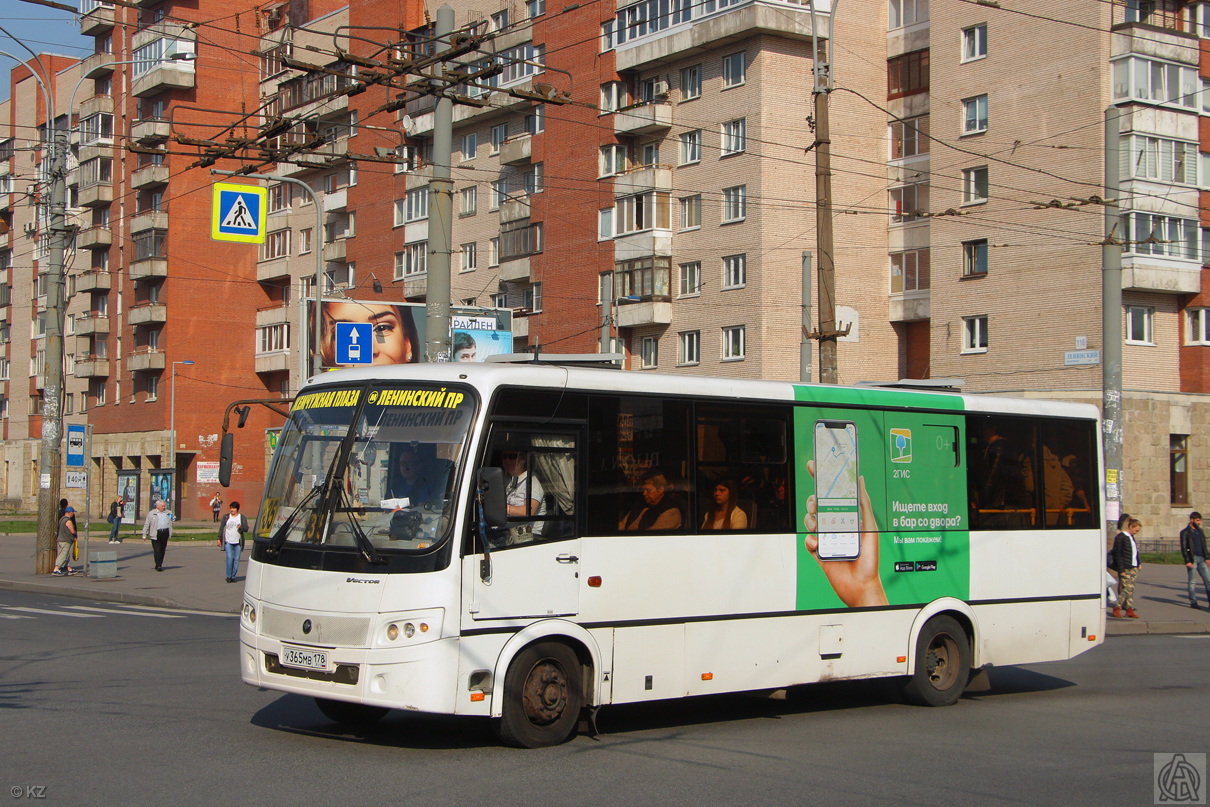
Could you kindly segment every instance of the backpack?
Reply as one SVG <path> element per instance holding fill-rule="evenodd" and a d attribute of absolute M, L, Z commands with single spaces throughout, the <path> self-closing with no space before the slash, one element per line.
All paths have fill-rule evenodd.
<path fill-rule="evenodd" d="M 1114 552 L 1112 549 L 1107 552 L 1106 559 L 1106 568 L 1113 570 L 1115 570 L 1115 563 Z"/>

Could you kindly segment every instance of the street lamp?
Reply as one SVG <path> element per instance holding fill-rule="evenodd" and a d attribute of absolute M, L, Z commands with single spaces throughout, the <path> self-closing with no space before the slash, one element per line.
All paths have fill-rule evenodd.
<path fill-rule="evenodd" d="M 170 394 L 170 423 L 171 445 L 169 458 L 172 464 L 171 466 L 174 470 L 176 466 L 175 456 L 177 449 L 177 438 L 175 426 L 175 402 L 176 398 L 175 391 L 176 365 L 193 365 L 195 362 L 191 360 L 171 361 L 171 372 L 170 381 L 171 385 Z"/>

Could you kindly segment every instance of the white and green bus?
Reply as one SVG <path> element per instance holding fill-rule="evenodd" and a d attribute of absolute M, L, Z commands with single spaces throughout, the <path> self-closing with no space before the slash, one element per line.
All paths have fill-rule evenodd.
<path fill-rule="evenodd" d="M 603 705 L 785 687 L 833 679 L 895 678 L 910 702 L 949 705 L 988 667 L 1067 659 L 1098 644 L 1104 633 L 1104 530 L 1097 412 L 1094 406 L 871 387 L 859 388 L 625 372 L 572 366 L 501 364 L 399 364 L 316 376 L 296 397 L 278 443 L 256 526 L 241 618 L 241 672 L 248 685 L 312 696 L 329 719 L 352 723 L 374 721 L 393 709 L 490 718 L 503 742 L 528 748 L 564 742 Z"/>

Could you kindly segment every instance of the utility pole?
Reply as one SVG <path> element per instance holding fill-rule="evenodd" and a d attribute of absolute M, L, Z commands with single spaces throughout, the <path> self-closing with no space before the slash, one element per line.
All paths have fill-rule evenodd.
<path fill-rule="evenodd" d="M 1120 227 L 1117 201 L 1119 194 L 1119 142 L 1120 122 L 1118 109 L 1111 105 L 1105 112 L 1105 153 L 1104 176 L 1105 191 L 1104 222 L 1105 237 L 1102 243 L 1102 297 L 1103 447 L 1105 471 L 1106 521 L 1116 522 L 1122 512 L 1123 492 L 1122 469 L 1123 465 L 1122 356 L 1122 242 L 1125 238 L 1115 240 L 1114 233 Z"/>
<path fill-rule="evenodd" d="M 427 265 L 426 306 L 426 362 L 445 362 L 450 360 L 450 281 L 452 244 L 452 204 L 453 184 L 451 175 L 453 116 L 453 100 L 443 94 L 438 96 L 434 116 L 433 145 L 433 164 L 430 182 L 430 224 L 429 253 Z M 437 10 L 435 31 L 437 50 L 446 50 L 450 45 L 450 36 L 454 29 L 454 10 L 446 3 Z"/>

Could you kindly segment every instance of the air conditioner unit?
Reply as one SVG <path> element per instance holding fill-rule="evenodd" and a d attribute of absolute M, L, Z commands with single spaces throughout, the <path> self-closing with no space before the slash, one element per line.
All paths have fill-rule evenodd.
<path fill-rule="evenodd" d="M 653 93 L 656 98 L 666 98 L 669 94 L 670 91 L 668 82 L 665 80 L 657 80 L 653 86 Z"/>

